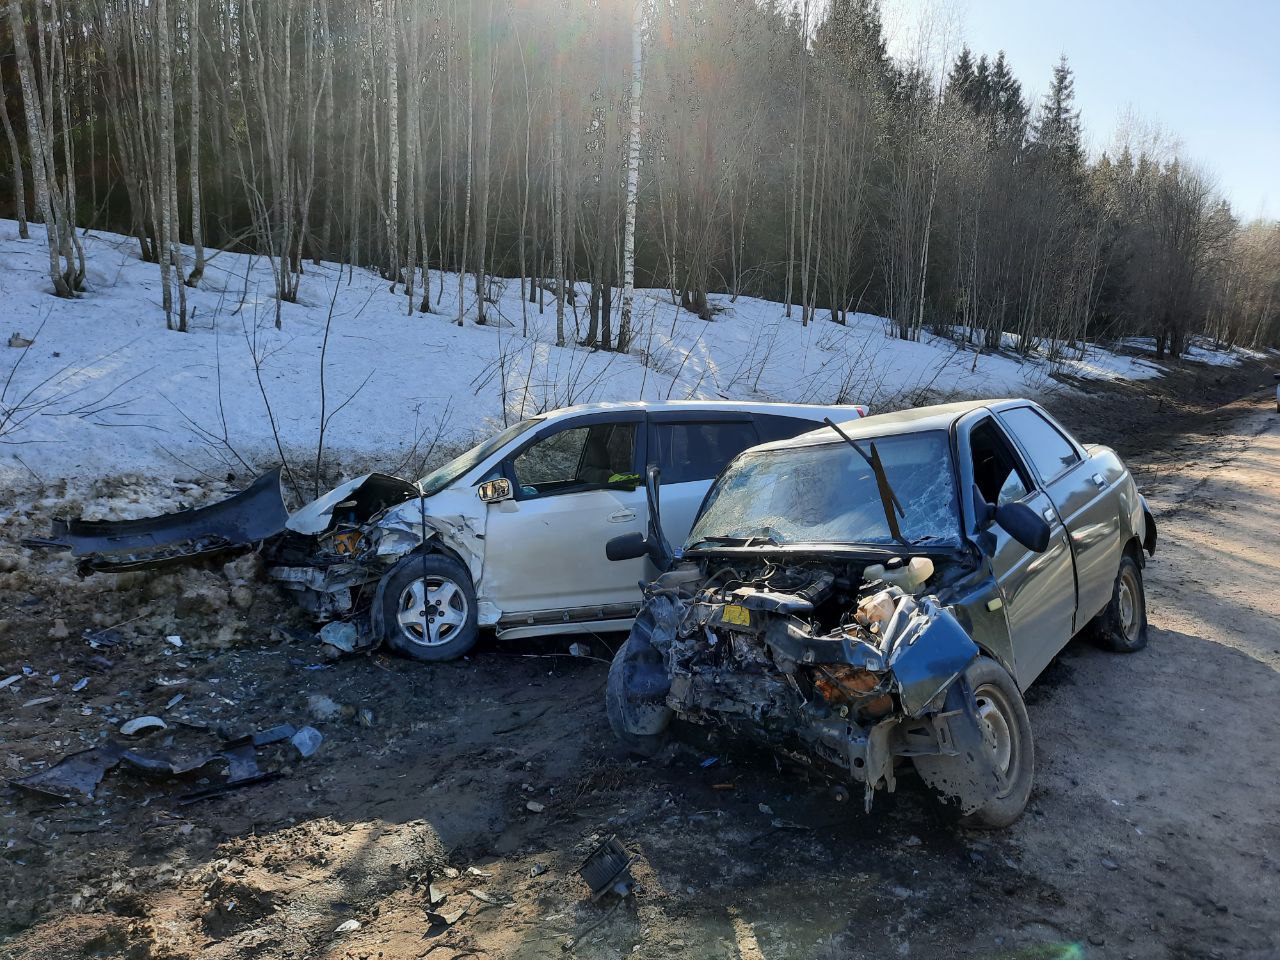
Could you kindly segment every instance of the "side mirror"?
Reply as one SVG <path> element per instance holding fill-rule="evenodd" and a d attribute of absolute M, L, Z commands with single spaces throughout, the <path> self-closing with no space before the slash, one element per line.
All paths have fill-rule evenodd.
<path fill-rule="evenodd" d="M 644 535 L 638 531 L 611 538 L 606 544 L 606 555 L 609 561 L 623 561 L 641 558 L 650 551 Z"/>
<path fill-rule="evenodd" d="M 977 532 L 984 532 L 995 519 L 995 507 L 987 501 L 978 486 L 974 484 L 971 489 L 971 498 L 975 517 Z"/>
<path fill-rule="evenodd" d="M 1028 549 L 1036 553 L 1043 553 L 1048 547 L 1051 532 L 1049 524 L 1035 510 L 1020 501 L 1001 505 L 994 509 L 994 521 L 1016 541 Z"/>
<path fill-rule="evenodd" d="M 487 503 L 494 503 L 512 498 L 512 490 L 510 481 L 506 477 L 482 482 L 478 487 L 478 494 L 481 501 Z"/>

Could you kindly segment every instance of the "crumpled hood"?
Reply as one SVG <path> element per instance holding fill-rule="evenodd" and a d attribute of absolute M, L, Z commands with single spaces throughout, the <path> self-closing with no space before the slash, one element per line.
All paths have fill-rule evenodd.
<path fill-rule="evenodd" d="M 391 490 L 403 492 L 405 498 L 416 496 L 418 487 L 409 481 L 379 473 L 370 473 L 345 482 L 291 514 L 285 525 L 289 530 L 306 535 L 317 535 L 325 531 L 331 523 L 334 509 L 345 500 L 351 499 L 367 484 L 374 482 Z"/>

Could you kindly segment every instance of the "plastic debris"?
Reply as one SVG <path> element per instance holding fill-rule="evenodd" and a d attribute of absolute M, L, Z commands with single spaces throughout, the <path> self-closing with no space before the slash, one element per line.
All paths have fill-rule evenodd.
<path fill-rule="evenodd" d="M 137 736 L 153 730 L 162 729 L 167 729 L 168 725 L 159 717 L 148 715 L 135 718 L 125 722 L 119 729 L 121 734 L 128 736 Z"/>
<path fill-rule="evenodd" d="M 89 682 L 89 678 L 85 677 L 80 679 L 72 686 L 71 690 L 74 692 L 79 692 L 86 688 Z"/>
<path fill-rule="evenodd" d="M 8 687 L 22 679 L 22 674 L 15 674 L 0 682 L 0 690 Z"/>
<path fill-rule="evenodd" d="M 427 916 L 432 925 L 454 926 L 467 912 L 467 906 L 458 906 L 447 910 L 427 910 Z"/>
<path fill-rule="evenodd" d="M 321 642 L 343 653 L 354 653 L 360 640 L 357 629 L 353 623 L 341 621 L 334 621 L 327 624 L 320 630 L 318 635 Z"/>
<path fill-rule="evenodd" d="M 298 751 L 301 757 L 307 758 L 313 755 L 322 743 L 323 737 L 316 729 L 310 726 L 304 726 L 291 736 L 291 742 Z"/>
<path fill-rule="evenodd" d="M 361 924 L 358 920 L 350 919 L 337 926 L 334 931 L 335 934 L 343 934 L 353 932 L 361 928 Z"/>
<path fill-rule="evenodd" d="M 170 635 L 165 637 L 165 642 L 176 648 L 180 648 L 184 645 L 181 637 L 177 635 Z"/>

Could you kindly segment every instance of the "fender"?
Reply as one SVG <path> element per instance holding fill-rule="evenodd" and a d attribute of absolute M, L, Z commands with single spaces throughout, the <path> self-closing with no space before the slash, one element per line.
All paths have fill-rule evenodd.
<path fill-rule="evenodd" d="M 1145 496 L 1139 495 L 1144 521 L 1144 530 L 1141 542 L 1143 547 L 1147 552 L 1149 556 L 1154 556 L 1157 543 L 1157 528 Z"/>

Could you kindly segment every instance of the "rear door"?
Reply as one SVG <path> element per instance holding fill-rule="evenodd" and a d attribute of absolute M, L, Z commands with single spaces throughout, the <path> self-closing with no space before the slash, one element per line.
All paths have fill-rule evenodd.
<path fill-rule="evenodd" d="M 993 574 L 1003 595 L 1016 678 L 1021 688 L 1029 685 L 1073 635 L 1076 604 L 1076 588 L 1067 533 L 1048 494 L 1036 485 L 1033 475 L 1014 445 L 992 416 L 986 416 L 969 428 L 967 443 L 971 460 L 973 482 L 988 503 L 999 505 L 1022 501 L 1050 523 L 1051 534 L 1047 551 L 1036 555 L 994 523 L 988 531 L 994 542 L 989 551 Z"/>
<path fill-rule="evenodd" d="M 649 421 L 648 462 L 660 468 L 660 507 L 663 531 L 672 547 L 678 547 L 684 543 L 699 508 L 711 483 L 727 463 L 740 452 L 761 442 L 754 422 L 750 414 L 675 412 L 650 413 Z"/>
<path fill-rule="evenodd" d="M 1022 406 L 1001 411 L 998 416 L 1018 442 L 1069 532 L 1076 570 L 1078 601 L 1074 629 L 1078 631 L 1109 602 L 1118 568 L 1122 543 L 1118 498 L 1112 488 L 1114 480 L 1045 413 L 1032 406 Z"/>
<path fill-rule="evenodd" d="M 564 610 L 568 619 L 608 619 L 632 614 L 612 608 L 640 603 L 638 584 L 646 575 L 644 560 L 606 562 L 605 543 L 614 536 L 646 530 L 647 510 L 639 468 L 643 462 L 644 420 L 642 412 L 583 417 L 544 429 L 505 460 L 501 470 L 513 484 L 514 499 L 489 504 L 481 595 L 501 608 L 504 621 L 513 615 Z"/>

